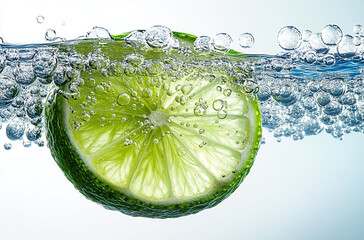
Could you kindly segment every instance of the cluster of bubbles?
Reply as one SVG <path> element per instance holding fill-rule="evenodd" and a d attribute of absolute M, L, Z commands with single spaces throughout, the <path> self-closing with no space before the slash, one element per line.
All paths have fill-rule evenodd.
<path fill-rule="evenodd" d="M 335 64 L 337 57 L 344 58 L 349 58 L 364 59 L 364 38 L 362 25 L 355 25 L 353 29 L 353 35 L 348 34 L 344 35 L 340 27 L 336 25 L 330 24 L 324 27 L 321 32 L 315 33 L 309 30 L 306 30 L 302 32 L 293 26 L 286 26 L 279 31 L 277 39 L 279 45 L 284 51 L 285 49 L 294 61 L 298 58 L 311 64 L 316 62 L 320 62 L 330 66 Z"/>
<path fill-rule="evenodd" d="M 209 52 L 213 51 L 222 52 L 228 52 L 230 49 L 233 42 L 233 40 L 229 34 L 225 33 L 218 33 L 212 38 L 211 38 L 207 36 L 200 36 L 195 40 L 194 45 L 194 50 L 198 52 Z M 249 33 L 243 33 L 239 38 L 239 45 L 243 48 L 249 48 L 253 46 L 255 40 L 254 39 L 253 35 Z"/>
<path fill-rule="evenodd" d="M 359 25 L 354 26 L 354 36 L 344 35 L 338 25 L 326 25 L 320 33 L 313 33 L 307 30 L 302 33 L 296 28 L 292 26 L 283 27 L 279 32 L 277 39 L 280 47 L 287 51 L 279 55 L 271 57 L 263 57 L 256 61 L 252 65 L 254 76 L 259 86 L 258 98 L 261 110 L 263 127 L 269 131 L 280 141 L 282 137 L 291 137 L 296 140 L 325 131 L 337 139 L 342 139 L 344 134 L 352 132 L 364 132 L 364 47 L 363 27 Z"/>
<path fill-rule="evenodd" d="M 353 35 L 344 35 L 337 25 L 326 25 L 321 33 L 313 33 L 308 30 L 302 32 L 292 26 L 283 27 L 278 34 L 278 45 L 286 51 L 275 56 L 236 56 L 234 61 L 216 59 L 212 59 L 208 68 L 228 68 L 230 72 L 239 72 L 243 69 L 245 79 L 240 82 L 246 85 L 247 93 L 257 94 L 261 110 L 263 127 L 272 133 L 279 141 L 284 136 L 299 140 L 305 136 L 318 134 L 324 130 L 340 140 L 346 132 L 364 132 L 364 63 L 364 43 L 363 26 L 355 25 Z M 85 56 L 73 52 L 65 53 L 59 52 L 58 47 L 62 45 L 49 44 L 40 45 L 0 47 L 0 125 L 10 141 L 22 141 L 26 148 L 34 143 L 40 146 L 44 146 L 43 131 L 43 106 L 48 92 L 51 86 L 62 86 L 65 82 L 77 80 L 86 65 L 100 70 L 104 77 L 123 73 L 132 76 L 138 67 L 147 63 L 140 57 L 131 56 L 125 59 L 126 63 L 121 65 L 110 61 L 96 52 Z M 124 42 L 133 47 L 168 50 L 182 47 L 169 28 L 158 25 L 144 31 L 139 30 L 133 31 L 123 38 Z M 211 52 L 228 53 L 233 41 L 227 33 L 219 33 L 215 37 L 201 36 L 197 38 L 189 50 L 179 51 L 184 54 L 205 54 Z M 104 27 L 94 27 L 90 32 L 78 39 L 101 39 L 113 42 L 113 37 Z M 247 32 L 239 37 L 239 43 L 244 49 L 254 45 L 254 37 Z M 117 104 L 124 106 L 131 101 L 132 95 L 121 94 L 117 99 Z M 57 39 L 55 31 L 49 28 L 45 36 L 51 41 Z M 196 114 L 204 113 L 203 102 L 196 105 Z M 165 59 L 163 65 L 174 69 L 176 64 Z M 213 107 L 222 111 L 220 116 L 224 116 L 223 108 L 219 109 L 221 102 L 216 102 Z M 4 149 L 11 149 L 11 142 L 5 142 Z M 148 71 L 158 71 L 160 66 L 152 66 Z M 186 60 L 178 62 L 179 66 L 189 65 Z M 182 105 L 185 100 L 182 94 L 178 100 Z M 38 15 L 37 20 L 41 24 L 45 19 Z M 188 86 L 183 87 L 180 92 L 188 92 Z M 142 94 L 146 96 L 151 93 L 146 89 Z M 189 70 L 182 67 L 179 72 Z M 260 88 L 258 93 L 256 86 L 256 82 Z M 77 97 L 74 92 L 71 97 Z M 90 117 L 85 115 L 86 120 Z"/>
<path fill-rule="evenodd" d="M 29 147 L 34 143 L 41 147 L 45 144 L 42 138 L 43 120 L 43 106 L 44 100 L 52 83 L 52 75 L 57 66 L 57 60 L 50 49 L 28 49 L 10 48 L 8 49 L 1 49 L 0 56 L 0 128 L 4 127 L 5 132 L 8 139 L 13 141 L 18 140 L 22 141 L 25 147 Z M 12 144 L 9 142 L 4 144 L 4 148 L 8 150 L 12 148 Z"/>

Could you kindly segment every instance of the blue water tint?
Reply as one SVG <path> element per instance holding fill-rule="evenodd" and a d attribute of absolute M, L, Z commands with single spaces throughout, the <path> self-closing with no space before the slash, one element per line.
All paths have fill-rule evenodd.
<path fill-rule="evenodd" d="M 54 85 L 58 88 L 68 81 L 83 81 L 78 79 L 83 66 L 89 65 L 107 75 L 116 74 L 110 70 L 115 69 L 116 63 L 110 63 L 107 57 L 97 53 L 97 48 L 115 44 L 122 44 L 136 48 L 136 46 L 150 49 L 161 48 L 173 50 L 178 49 L 180 54 L 193 57 L 197 54 L 212 54 L 210 64 L 218 66 L 222 62 L 231 61 L 229 66 L 237 84 L 241 85 L 242 89 L 251 95 L 256 93 L 259 100 L 263 127 L 279 141 L 283 138 L 290 138 L 297 141 L 307 136 L 315 135 L 325 132 L 331 135 L 335 138 L 342 139 L 344 135 L 353 132 L 364 133 L 364 63 L 363 46 L 358 46 L 356 52 L 351 52 L 351 45 L 326 45 L 318 40 L 303 35 L 294 27 L 286 27 L 283 35 L 278 37 L 279 42 L 289 51 L 276 55 L 238 55 L 230 56 L 226 52 L 227 58 L 214 58 L 214 52 L 221 54 L 225 52 L 215 46 L 220 38 L 218 45 L 225 46 L 228 51 L 231 38 L 226 34 L 222 33 L 218 34 L 221 38 L 198 37 L 192 47 L 179 46 L 169 29 L 162 26 L 154 26 L 150 35 L 141 34 L 137 40 L 127 36 L 124 41 L 115 42 L 110 37 L 106 29 L 94 28 L 99 33 L 103 32 L 106 37 L 102 38 L 97 34 L 88 34 L 85 39 L 45 44 L 11 45 L 3 45 L 0 54 L 0 120 L 6 124 L 16 118 L 21 120 L 24 127 L 20 128 L 21 132 L 7 130 L 9 140 L 41 141 L 41 130 L 43 126 L 43 105 L 49 89 Z M 81 42 L 92 45 L 94 53 L 84 56 L 72 51 L 72 46 Z M 337 35 L 333 39 L 329 30 L 324 37 L 329 43 L 338 41 Z M 202 38 L 205 39 L 204 52 L 200 53 L 199 43 Z M 325 51 L 315 49 L 317 41 L 325 46 Z M 327 29 L 337 29 L 329 24 Z M 250 74 L 240 75 L 240 70 Z M 120 63 L 127 64 L 126 60 L 121 59 Z M 88 38 L 98 39 L 102 44 Z M 161 44 L 150 44 L 155 40 Z M 31 133 L 36 127 L 36 134 Z M 350 35 L 342 38 L 349 39 Z M 294 44 L 289 43 L 293 38 Z"/>

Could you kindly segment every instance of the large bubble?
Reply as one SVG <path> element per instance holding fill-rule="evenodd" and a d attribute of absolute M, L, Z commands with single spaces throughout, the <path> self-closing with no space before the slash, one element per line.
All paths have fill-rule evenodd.
<path fill-rule="evenodd" d="M 353 41 L 353 37 L 350 35 L 345 35 L 340 43 L 337 47 L 338 54 L 342 57 L 347 58 L 352 57 L 355 55 L 356 51 L 356 47 Z"/>
<path fill-rule="evenodd" d="M 341 40 L 343 35 L 342 31 L 339 26 L 335 25 L 326 25 L 322 31 L 321 35 L 323 42 L 327 45 L 334 45 L 338 44 Z"/>
<path fill-rule="evenodd" d="M 287 50 L 292 50 L 297 49 L 300 45 L 302 40 L 302 36 L 301 33 L 296 27 L 292 26 L 286 26 L 279 31 L 277 39 L 279 45 L 282 49 Z"/>
<path fill-rule="evenodd" d="M 170 29 L 164 26 L 158 25 L 156 25 L 149 29 L 145 32 L 145 37 L 147 44 L 151 47 L 156 48 L 160 48 L 167 47 L 170 42 L 172 37 L 172 33 Z"/>

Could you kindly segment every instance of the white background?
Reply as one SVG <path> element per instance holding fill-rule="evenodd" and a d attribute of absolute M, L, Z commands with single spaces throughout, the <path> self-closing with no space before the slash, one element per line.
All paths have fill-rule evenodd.
<path fill-rule="evenodd" d="M 216 207 L 191 216 L 175 219 L 161 220 L 129 217 L 120 213 L 107 210 L 86 199 L 74 189 L 52 159 L 47 148 L 32 147 L 28 149 L 15 145 L 11 151 L 0 150 L 0 240 L 117 239 L 192 239 L 281 239 L 364 239 L 364 173 L 363 134 L 349 134 L 341 142 L 323 133 L 299 142 L 284 139 L 282 143 L 277 143 L 268 136 L 266 144 L 262 146 L 251 172 L 235 193 Z M 251 32 L 256 40 L 255 47 L 244 52 L 253 53 L 276 53 L 279 49 L 276 43 L 276 35 L 280 28 L 287 25 L 296 25 L 300 30 L 309 29 L 319 31 L 327 24 L 338 23 L 346 33 L 350 33 L 353 25 L 364 22 L 362 1 L 233 1 L 116 1 L 105 0 L 101 1 L 7 1 L 1 0 L 0 11 L 0 36 L 8 43 L 29 43 L 43 41 L 46 28 L 54 28 L 61 37 L 73 38 L 84 34 L 94 26 L 101 26 L 109 29 L 112 35 L 135 29 L 145 29 L 157 24 L 165 25 L 174 30 L 200 35 L 212 36 L 220 32 L 228 32 L 235 41 L 242 32 Z M 45 17 L 44 24 L 38 24 L 35 19 L 39 14 Z M 236 43 L 234 49 L 240 50 Z"/>

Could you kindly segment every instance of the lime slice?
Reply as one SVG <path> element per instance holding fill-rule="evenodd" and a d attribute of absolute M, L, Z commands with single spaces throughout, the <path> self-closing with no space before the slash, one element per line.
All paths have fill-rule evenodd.
<path fill-rule="evenodd" d="M 248 173 L 252 165 L 259 146 L 261 131 L 261 121 L 257 100 L 250 100 L 251 96 L 246 94 L 233 71 L 229 67 L 229 61 L 219 61 L 221 67 L 212 67 L 211 63 L 217 60 L 207 56 L 194 57 L 169 54 L 157 50 L 133 52 L 128 46 L 122 43 L 117 44 L 110 42 L 97 49 L 98 58 L 103 64 L 94 64 L 94 59 L 89 60 L 76 80 L 70 81 L 59 89 L 55 89 L 49 97 L 46 112 L 47 140 L 53 156 L 67 177 L 85 196 L 109 209 L 118 210 L 129 215 L 159 218 L 177 217 L 198 212 L 216 205 L 232 193 Z M 83 54 L 90 50 L 86 46 L 74 45 L 73 49 Z M 107 60 L 99 59 L 107 53 Z"/>

